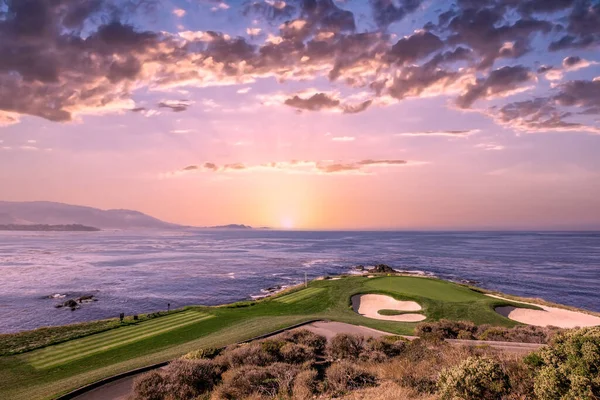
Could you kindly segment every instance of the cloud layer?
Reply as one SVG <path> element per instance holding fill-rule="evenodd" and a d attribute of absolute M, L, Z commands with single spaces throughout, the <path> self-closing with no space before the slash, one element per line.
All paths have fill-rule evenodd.
<path fill-rule="evenodd" d="M 453 96 L 455 105 L 462 109 L 476 108 L 488 114 L 500 113 L 493 118 L 500 123 L 532 131 L 557 130 L 598 131 L 598 112 L 598 80 L 562 81 L 563 74 L 594 65 L 573 52 L 597 49 L 600 44 L 600 3 L 590 0 L 460 0 L 453 4 L 441 2 L 429 5 L 419 0 L 369 0 L 370 22 L 363 27 L 351 5 L 327 0 L 257 0 L 245 2 L 242 7 L 224 7 L 222 2 L 207 2 L 206 6 L 231 14 L 233 18 L 247 18 L 261 23 L 261 27 L 248 28 L 245 36 L 234 36 L 226 31 L 190 30 L 174 33 L 141 29 L 130 21 L 161 6 L 160 2 L 149 0 L 22 0 L 4 2 L 0 9 L 0 124 L 16 123 L 23 114 L 60 122 L 71 121 L 79 115 L 141 109 L 132 104 L 132 95 L 141 89 L 164 90 L 186 86 L 199 87 L 248 83 L 273 76 L 280 81 L 328 79 L 331 83 L 370 94 L 359 102 L 347 103 L 322 91 L 307 97 L 291 94 L 282 103 L 302 111 L 337 111 L 348 114 L 364 112 L 386 99 L 398 102 L 411 97 Z M 514 103 L 504 99 L 539 87 L 536 71 L 559 81 L 553 92 Z M 533 65 L 526 56 L 534 54 L 535 46 L 544 46 L 540 50 L 564 54 L 564 62 L 558 67 Z M 420 29 L 399 37 L 392 31 L 417 13 L 429 18 Z M 190 102 L 164 101 L 157 106 L 179 112 L 187 111 Z M 186 10 L 176 9 L 168 11 L 178 19 L 186 17 Z M 506 104 L 493 108 L 485 102 L 500 99 Z"/>

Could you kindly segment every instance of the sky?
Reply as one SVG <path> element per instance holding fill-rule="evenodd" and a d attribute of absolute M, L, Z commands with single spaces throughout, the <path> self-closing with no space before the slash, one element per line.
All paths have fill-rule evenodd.
<path fill-rule="evenodd" d="M 292 229 L 600 229 L 600 0 L 587 0 L 185 0 L 0 0 L 0 200 L 20 201 L 46 200 L 104 208 L 132 208 L 171 222 L 200 226 L 234 223 Z"/>

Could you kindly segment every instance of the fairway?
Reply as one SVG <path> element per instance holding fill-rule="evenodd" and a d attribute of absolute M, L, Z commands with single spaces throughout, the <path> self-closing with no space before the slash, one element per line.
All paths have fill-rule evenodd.
<path fill-rule="evenodd" d="M 323 291 L 323 288 L 308 288 L 280 297 L 276 298 L 276 301 L 286 304 L 289 304 L 298 302 L 311 297 Z"/>
<path fill-rule="evenodd" d="M 214 317 L 208 314 L 191 311 L 185 311 L 168 316 L 162 317 L 154 320 L 93 335 L 88 337 L 49 347 L 33 353 L 28 358 L 29 362 L 37 369 L 49 368 L 90 356 L 94 354 L 132 343 L 188 325 L 197 323 Z"/>
<path fill-rule="evenodd" d="M 209 347 L 219 347 L 245 340 L 299 323 L 317 319 L 336 321 L 365 326 L 391 333 L 409 335 L 413 334 L 416 323 L 378 320 L 363 317 L 352 310 L 350 298 L 358 294 L 384 294 L 397 300 L 414 301 L 422 306 L 421 313 L 427 317 L 426 322 L 442 319 L 468 320 L 478 324 L 487 324 L 499 326 L 513 326 L 518 324 L 494 312 L 494 306 L 516 305 L 508 300 L 492 298 L 463 286 L 432 278 L 401 276 L 381 276 L 370 278 L 357 276 L 331 280 L 318 280 L 310 282 L 307 288 L 298 288 L 290 292 L 256 301 L 249 301 L 215 307 L 196 306 L 161 317 L 67 341 L 17 355 L 0 357 L 0 399 L 23 400 L 51 399 L 62 393 L 115 374 L 173 359 L 193 350 Z M 14 336 L 14 348 L 20 348 L 28 336 Z M 12 341 L 7 338 L 2 342 L 9 346 Z M 68 326 L 60 331 L 69 331 Z"/>

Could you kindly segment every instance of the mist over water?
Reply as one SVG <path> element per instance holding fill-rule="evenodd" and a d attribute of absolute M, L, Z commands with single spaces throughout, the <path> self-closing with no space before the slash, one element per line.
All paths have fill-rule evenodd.
<path fill-rule="evenodd" d="M 354 265 L 384 263 L 399 269 L 427 271 L 445 279 L 477 281 L 479 286 L 521 296 L 536 297 L 600 312 L 600 233 L 570 233 L 526 232 L 521 233 L 475 232 L 317 232 L 254 230 L 234 231 L 183 230 L 165 232 L 21 233 L 0 232 L 0 332 L 9 332 L 118 316 L 121 312 L 131 314 L 165 310 L 169 302 L 172 308 L 195 304 L 214 305 L 248 299 L 270 286 L 295 284 L 303 281 L 305 272 L 309 278 L 330 274 L 347 273 Z M 54 305 L 65 300 L 46 298 L 57 293 L 70 298 L 93 293 L 99 300 L 75 311 L 56 309 Z"/>

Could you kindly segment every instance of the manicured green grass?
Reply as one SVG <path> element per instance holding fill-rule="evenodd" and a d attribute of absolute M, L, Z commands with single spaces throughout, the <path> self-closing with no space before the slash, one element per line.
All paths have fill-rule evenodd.
<path fill-rule="evenodd" d="M 135 342 L 208 319 L 214 316 L 194 311 L 185 311 L 181 313 L 136 325 L 102 333 L 77 340 L 45 348 L 39 351 L 33 352 L 27 358 L 29 363 L 37 369 L 44 369 L 65 364 L 74 360 L 86 357 Z"/>
<path fill-rule="evenodd" d="M 324 290 L 325 289 L 313 287 L 311 288 L 304 289 L 296 292 L 279 297 L 275 300 L 287 304 L 291 304 L 307 299 L 316 294 Z"/>
<path fill-rule="evenodd" d="M 122 327 L 14 356 L 0 357 L 0 399 L 28 400 L 47 399 L 108 376 L 175 358 L 195 349 L 222 346 L 247 339 L 311 319 L 326 319 L 366 326 L 398 334 L 412 334 L 415 324 L 369 319 L 354 313 L 349 302 L 352 295 L 364 293 L 376 293 L 387 294 L 401 300 L 414 300 L 424 308 L 421 312 L 431 320 L 445 319 L 470 320 L 478 324 L 513 326 L 517 324 L 494 312 L 493 307 L 512 303 L 490 297 L 459 285 L 434 279 L 411 277 L 347 277 L 339 280 L 312 281 L 308 287 L 255 302 L 245 302 L 219 307 L 188 307 L 184 311 L 127 327 Z M 81 324 L 76 328 L 81 331 Z"/>

